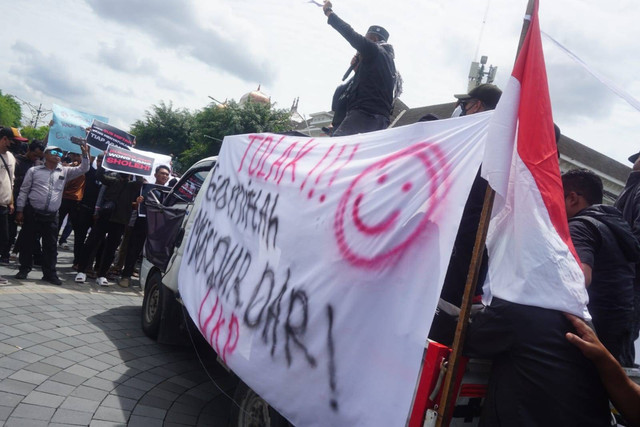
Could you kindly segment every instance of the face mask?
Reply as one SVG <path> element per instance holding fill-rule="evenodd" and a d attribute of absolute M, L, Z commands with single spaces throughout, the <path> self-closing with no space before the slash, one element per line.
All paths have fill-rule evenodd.
<path fill-rule="evenodd" d="M 463 109 L 462 109 L 461 105 L 458 105 L 454 110 L 451 116 L 453 118 L 458 117 L 464 115 Z"/>

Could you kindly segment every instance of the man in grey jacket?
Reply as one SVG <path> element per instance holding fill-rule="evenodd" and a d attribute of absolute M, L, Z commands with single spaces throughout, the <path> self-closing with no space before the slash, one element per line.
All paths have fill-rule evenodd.
<path fill-rule="evenodd" d="M 86 143 L 81 146 L 82 154 L 82 163 L 75 167 L 65 167 L 60 165 L 63 154 L 62 150 L 57 147 L 48 146 L 45 150 L 44 155 L 45 164 L 29 169 L 24 179 L 17 202 L 16 212 L 16 223 L 23 225 L 24 243 L 19 256 L 20 268 L 15 277 L 19 279 L 26 279 L 33 262 L 32 251 L 33 245 L 28 244 L 34 240 L 38 231 L 42 237 L 42 249 L 43 253 L 42 262 L 43 280 L 56 285 L 63 284 L 56 274 L 57 252 L 56 244 L 58 227 L 58 211 L 61 205 L 62 195 L 66 182 L 86 173 L 90 166 L 88 150 Z"/>

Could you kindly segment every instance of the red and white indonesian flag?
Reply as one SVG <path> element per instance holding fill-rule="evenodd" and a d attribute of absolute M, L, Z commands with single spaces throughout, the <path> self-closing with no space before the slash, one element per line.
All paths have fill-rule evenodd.
<path fill-rule="evenodd" d="M 578 257 L 570 239 L 558 162 L 549 95 L 537 13 L 537 0 L 529 29 L 509 82 L 492 117 L 482 169 L 482 174 L 497 193 L 487 240 L 489 255 L 489 273 L 484 288 L 484 299 L 488 304 L 493 296 L 516 303 L 564 311 L 580 316 L 585 315 L 588 298 Z"/>

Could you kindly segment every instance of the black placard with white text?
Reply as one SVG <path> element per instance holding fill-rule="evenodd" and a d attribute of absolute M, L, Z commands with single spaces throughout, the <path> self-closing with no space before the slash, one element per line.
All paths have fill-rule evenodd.
<path fill-rule="evenodd" d="M 109 145 L 113 145 L 127 149 L 132 148 L 134 144 L 135 136 L 113 126 L 94 119 L 93 123 L 87 136 L 87 143 L 91 146 L 102 151 L 106 151 Z"/>
<path fill-rule="evenodd" d="M 109 145 L 106 150 L 103 162 L 103 167 L 107 170 L 147 177 L 152 176 L 154 162 L 154 158 L 135 152 L 112 145 Z"/>

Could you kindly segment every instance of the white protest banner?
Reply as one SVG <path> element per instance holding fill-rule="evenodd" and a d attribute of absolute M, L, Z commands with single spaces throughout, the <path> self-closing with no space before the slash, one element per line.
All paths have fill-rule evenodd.
<path fill-rule="evenodd" d="M 317 139 L 266 134 L 226 137 L 217 163 L 198 194 L 202 204 L 190 214 L 196 216 L 186 243 L 179 276 L 179 292 L 192 319 L 215 351 L 236 374 L 296 426 L 404 426 L 408 418 L 425 344 L 438 300 L 463 208 L 481 161 L 490 113 L 430 122 L 348 137 Z"/>

